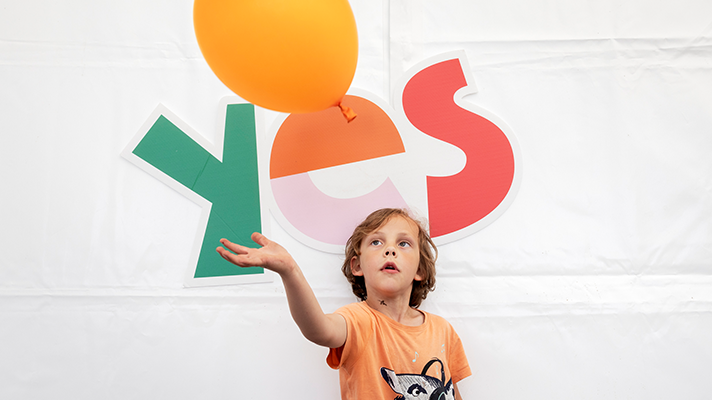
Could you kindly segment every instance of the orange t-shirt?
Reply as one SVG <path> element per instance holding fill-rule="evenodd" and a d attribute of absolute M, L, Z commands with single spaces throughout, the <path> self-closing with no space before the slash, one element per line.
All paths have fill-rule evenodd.
<path fill-rule="evenodd" d="M 393 400 L 397 397 L 414 398 L 427 394 L 424 398 L 454 399 L 452 384 L 472 374 L 459 336 L 446 320 L 438 316 L 424 312 L 424 323 L 419 326 L 406 326 L 371 308 L 364 301 L 342 307 L 335 312 L 347 319 L 347 340 L 343 347 L 330 350 L 327 360 L 329 367 L 339 370 L 342 400 Z M 445 397 L 431 397 L 434 392 L 445 393 Z"/>

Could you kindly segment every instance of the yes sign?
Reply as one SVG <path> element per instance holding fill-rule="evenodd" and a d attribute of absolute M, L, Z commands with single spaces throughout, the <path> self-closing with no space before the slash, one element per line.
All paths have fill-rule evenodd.
<path fill-rule="evenodd" d="M 380 207 L 407 207 L 428 220 L 432 237 L 438 245 L 459 239 L 480 230 L 502 214 L 513 200 L 521 176 L 518 149 L 513 133 L 498 117 L 461 100 L 464 96 L 476 91 L 468 76 L 464 56 L 459 53 L 442 55 L 415 66 L 398 91 L 394 110 L 366 92 L 352 92 L 342 101 L 359 115 L 348 124 L 337 107 L 313 113 L 284 115 L 274 126 L 272 146 L 258 149 L 259 137 L 268 136 L 258 128 L 252 104 L 226 104 L 224 136 L 219 144 L 211 145 L 160 106 L 124 151 L 124 157 L 203 206 L 203 219 L 193 253 L 196 266 L 188 278 L 188 285 L 231 283 L 229 277 L 237 277 L 239 282 L 262 280 L 263 270 L 233 268 L 214 251 L 220 237 L 227 237 L 245 245 L 254 245 L 249 238 L 250 232 L 262 230 L 269 208 L 287 231 L 302 242 L 323 251 L 339 252 L 355 226 L 370 212 Z"/>

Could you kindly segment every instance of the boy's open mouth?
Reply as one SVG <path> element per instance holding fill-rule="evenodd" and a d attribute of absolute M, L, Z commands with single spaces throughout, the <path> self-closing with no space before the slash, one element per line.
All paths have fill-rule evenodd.
<path fill-rule="evenodd" d="M 387 262 L 382 268 L 382 270 L 399 272 L 397 271 L 399 271 L 395 263 L 389 262 Z"/>

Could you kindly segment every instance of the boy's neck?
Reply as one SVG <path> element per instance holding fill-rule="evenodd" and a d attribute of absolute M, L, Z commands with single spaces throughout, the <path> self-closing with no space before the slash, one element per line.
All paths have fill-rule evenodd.
<path fill-rule="evenodd" d="M 424 324 L 424 314 L 420 311 L 409 306 L 409 302 L 397 299 L 381 299 L 369 297 L 364 301 L 369 307 L 385 315 L 398 323 L 408 326 L 418 326 Z"/>

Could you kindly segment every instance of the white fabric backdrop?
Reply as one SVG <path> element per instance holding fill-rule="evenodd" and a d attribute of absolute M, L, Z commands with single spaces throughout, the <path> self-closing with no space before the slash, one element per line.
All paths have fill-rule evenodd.
<path fill-rule="evenodd" d="M 352 0 L 360 38 L 359 65 L 353 85 L 387 99 L 401 74 L 412 65 L 444 51 L 465 49 L 479 92 L 467 99 L 503 118 L 517 135 L 525 169 L 519 194 L 508 211 L 486 230 L 440 248 L 438 288 L 423 306 L 448 318 L 460 333 L 475 374 L 460 385 L 467 399 L 707 399 L 712 388 L 709 376 L 712 357 L 712 69 L 712 3 L 703 0 L 661 1 L 588 1 Z M 303 340 L 289 315 L 281 283 L 182 289 L 200 208 L 119 156 L 156 105 L 162 103 L 209 140 L 215 141 L 220 98 L 231 94 L 211 72 L 200 54 L 192 29 L 192 1 L 0 1 L 0 383 L 0 399 L 107 399 L 338 398 L 338 376 L 323 362 L 327 351 Z M 273 220 L 271 235 L 294 253 L 327 312 L 354 299 L 338 269 L 340 256 L 317 252 L 294 240 Z"/>

